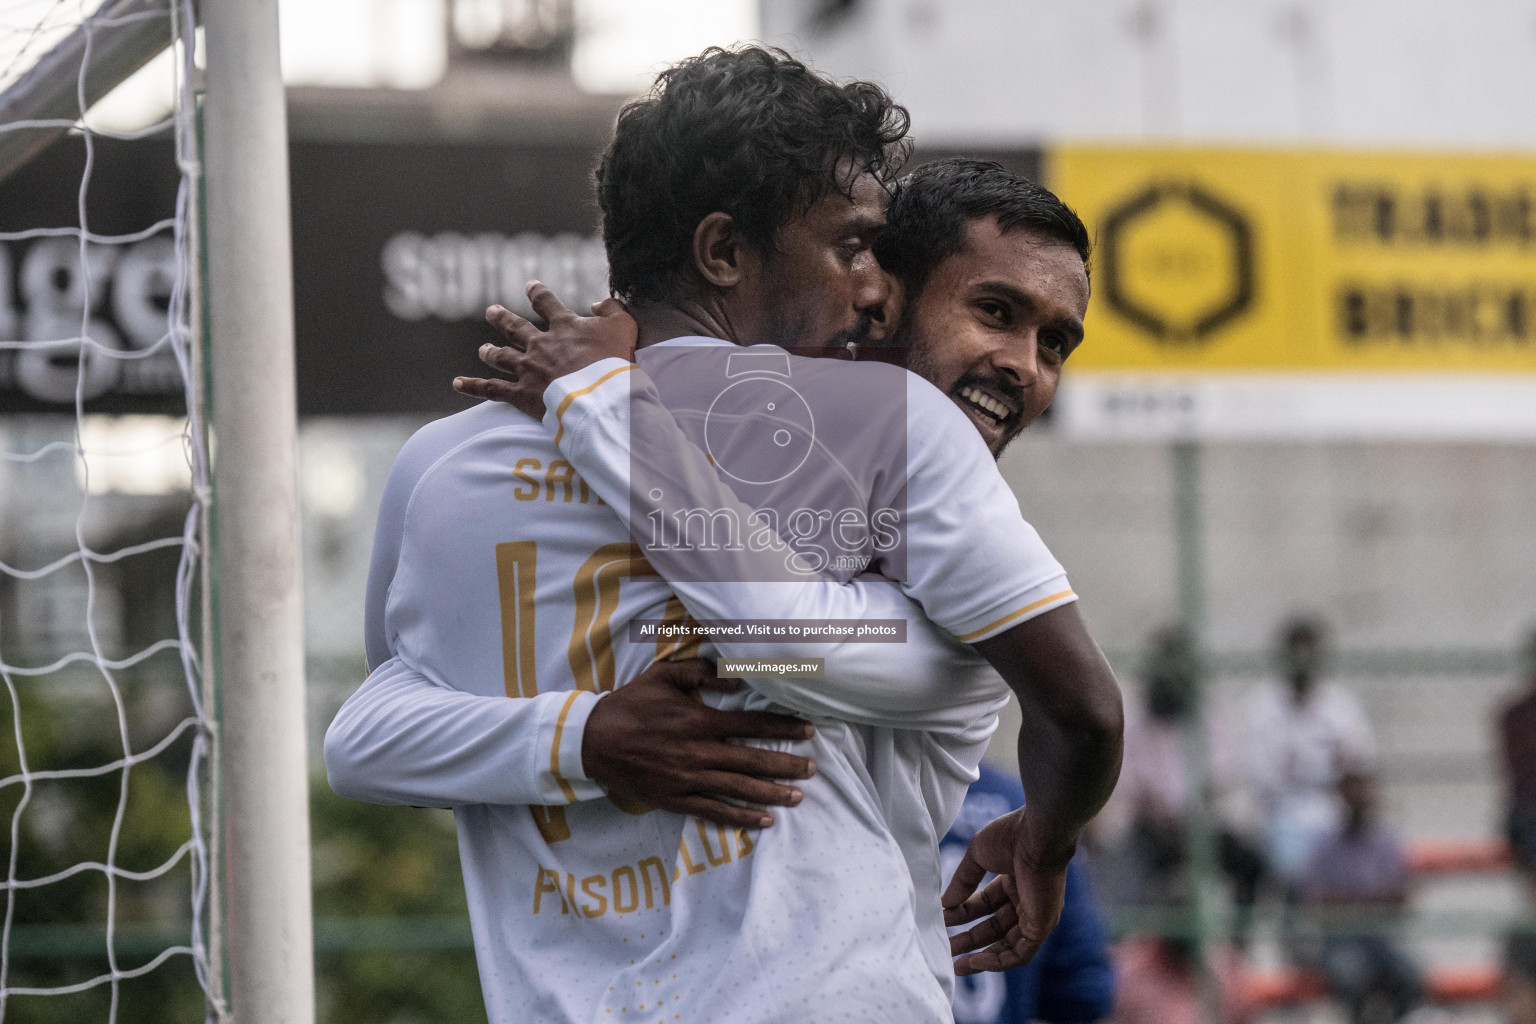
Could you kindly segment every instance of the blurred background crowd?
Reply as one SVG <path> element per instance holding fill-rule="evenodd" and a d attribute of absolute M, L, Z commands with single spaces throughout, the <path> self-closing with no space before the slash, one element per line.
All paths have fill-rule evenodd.
<path fill-rule="evenodd" d="M 1102 902 L 1127 920 L 1118 1020 L 1193 1020 L 1202 994 L 1229 1020 L 1252 1020 L 1268 1006 L 1328 994 L 1352 1022 L 1395 1021 L 1426 1005 L 1458 1003 L 1502 993 L 1509 1021 L 1529 1021 L 1533 994 L 1532 935 L 1516 917 L 1504 938 L 1501 965 L 1508 975 L 1436 951 L 1465 949 L 1450 918 L 1436 921 L 1437 905 L 1466 914 L 1478 883 L 1517 903 L 1536 892 L 1536 850 L 1530 838 L 1531 777 L 1536 761 L 1536 631 L 1525 641 L 1519 666 L 1520 688 L 1497 708 L 1484 740 L 1496 765 L 1503 821 L 1480 836 L 1413 837 L 1381 797 L 1383 767 L 1371 715 L 1356 688 L 1333 678 L 1327 627 L 1317 619 L 1297 618 L 1284 623 L 1274 639 L 1272 678 L 1248 689 L 1238 700 L 1200 704 L 1202 665 L 1186 631 L 1173 626 L 1151 635 L 1136 677 L 1141 690 L 1129 709 L 1125 765 L 1119 788 L 1087 843 Z M 1196 951 L 1212 952 L 1198 916 L 1213 909 L 1218 917 L 1210 991 L 1202 993 Z M 1137 909 L 1159 924 L 1153 936 L 1134 937 Z"/>

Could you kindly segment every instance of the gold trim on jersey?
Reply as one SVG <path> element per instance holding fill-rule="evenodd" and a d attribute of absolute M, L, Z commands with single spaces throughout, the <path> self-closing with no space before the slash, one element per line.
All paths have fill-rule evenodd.
<path fill-rule="evenodd" d="M 684 660 L 699 657 L 703 638 L 696 636 L 689 640 L 690 634 L 697 634 L 697 630 L 690 628 L 696 624 L 678 597 L 673 594 L 668 596 L 661 622 L 665 626 L 682 627 L 678 629 L 663 629 L 658 631 L 657 650 L 654 661 L 669 661 Z"/>
<path fill-rule="evenodd" d="M 504 687 L 507 696 L 531 698 L 537 695 L 535 637 L 535 596 L 537 573 L 537 543 L 533 541 L 499 542 L 495 549 L 502 632 Z M 554 843 L 569 839 L 571 832 L 563 808 L 556 806 L 530 806 L 529 811 L 544 841 Z M 557 773 L 556 777 L 568 799 L 574 803 L 575 793 Z M 558 767 L 558 727 L 553 753 L 554 767 Z"/>
<path fill-rule="evenodd" d="M 570 915 L 588 919 L 602 917 L 611 911 L 622 916 L 643 909 L 661 909 L 671 905 L 675 886 L 688 877 L 743 860 L 754 852 L 756 843 L 747 829 L 720 825 L 692 818 L 698 838 L 698 850 L 690 848 L 686 825 L 679 839 L 679 846 L 669 872 L 662 856 L 650 856 L 606 869 L 601 873 L 583 877 L 540 864 L 531 896 L 533 915 Z M 587 902 L 577 901 L 578 885 Z"/>
<path fill-rule="evenodd" d="M 497 543 L 495 550 L 501 615 L 504 680 L 505 693 L 509 697 L 532 697 L 537 695 L 535 650 L 534 646 L 535 596 L 537 573 L 537 544 L 534 540 Z"/>
<path fill-rule="evenodd" d="M 567 716 L 576 701 L 580 691 L 573 690 L 567 698 L 559 713 L 555 724 L 551 748 L 550 769 L 567 801 L 574 804 L 577 800 L 577 795 L 559 771 L 559 756 L 563 731 Z"/>
<path fill-rule="evenodd" d="M 970 642 L 985 635 L 998 628 L 1044 606 L 1066 598 L 1076 596 L 1071 588 L 1040 599 L 1013 611 L 989 624 L 979 629 L 957 637 L 962 642 Z"/>
<path fill-rule="evenodd" d="M 624 541 L 601 546 L 582 565 L 572 582 L 575 607 L 574 626 L 567 650 L 574 685 L 557 716 L 550 753 L 550 771 L 567 803 L 578 803 L 578 795 L 559 770 L 559 757 L 565 722 L 579 692 L 611 692 L 617 685 L 611 621 L 618 608 L 622 579 L 658 576 L 636 545 Z M 538 695 L 535 632 L 537 573 L 537 541 L 499 542 L 495 547 L 502 634 L 504 686 L 506 696 L 530 698 Z M 569 839 L 571 832 L 563 806 L 530 806 L 530 811 L 546 844 Z M 653 662 L 698 656 L 699 641 L 658 636 Z M 607 799 L 626 814 L 643 815 L 655 809 L 644 802 L 609 793 Z M 680 624 L 690 620 L 677 596 L 669 594 L 663 620 Z"/>
<path fill-rule="evenodd" d="M 609 380 L 618 375 L 632 370 L 636 368 L 635 364 L 630 363 L 610 371 L 591 384 L 569 393 L 561 402 L 556 410 L 557 428 L 554 443 L 558 446 L 563 437 L 563 416 L 575 400 L 594 391 Z"/>
<path fill-rule="evenodd" d="M 580 568 L 573 582 L 575 602 L 575 625 L 567 652 L 575 687 L 594 692 L 611 692 L 616 684 L 610 620 L 618 607 L 621 581 L 625 578 L 657 576 L 656 570 L 640 555 L 640 546 L 626 542 L 617 542 L 600 547 Z"/>

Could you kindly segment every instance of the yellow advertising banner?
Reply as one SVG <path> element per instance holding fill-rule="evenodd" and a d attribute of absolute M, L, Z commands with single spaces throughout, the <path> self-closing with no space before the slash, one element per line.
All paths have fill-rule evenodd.
<path fill-rule="evenodd" d="M 1072 359 L 1073 370 L 1164 371 L 1458 371 L 1478 373 L 1536 373 L 1536 157 L 1261 150 L 1064 147 L 1048 154 L 1047 183 L 1083 216 L 1096 240 L 1087 342 Z"/>

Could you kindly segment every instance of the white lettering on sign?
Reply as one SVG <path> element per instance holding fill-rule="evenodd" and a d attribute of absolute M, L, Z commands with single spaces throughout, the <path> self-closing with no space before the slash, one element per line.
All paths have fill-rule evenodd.
<path fill-rule="evenodd" d="M 85 401 L 112 391 L 142 395 L 179 393 L 182 381 L 169 345 L 146 357 L 118 359 L 101 350 L 143 352 L 163 342 L 168 330 L 167 311 L 175 275 L 175 254 L 172 239 L 159 234 L 128 246 L 86 245 L 83 262 L 79 239 L 65 236 L 41 238 L 24 251 L 15 265 L 12 248 L 0 245 L 0 339 L 42 344 L 0 352 L 0 389 L 12 388 L 40 401 L 73 404 L 78 384 Z M 93 344 L 82 346 L 82 334 Z"/>
<path fill-rule="evenodd" d="M 488 305 L 499 303 L 526 317 L 532 315 L 523 290 L 529 280 L 545 282 L 570 308 L 581 312 L 608 295 L 606 257 L 600 237 L 566 233 L 550 237 L 530 231 L 510 237 L 495 233 L 468 235 L 447 231 L 429 236 L 417 232 L 401 232 L 388 239 L 381 252 L 381 266 L 385 275 L 384 304 L 391 314 L 402 320 L 481 320 Z"/>

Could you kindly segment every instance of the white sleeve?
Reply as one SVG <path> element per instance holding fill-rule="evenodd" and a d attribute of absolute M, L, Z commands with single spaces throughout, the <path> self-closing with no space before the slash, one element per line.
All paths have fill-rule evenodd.
<path fill-rule="evenodd" d="M 604 796 L 604 790 L 585 775 L 580 756 L 584 723 L 600 695 L 582 690 L 541 694 L 531 698 L 490 697 L 462 692 L 434 682 L 395 656 L 374 670 L 340 709 L 325 735 L 324 760 L 330 785 L 340 796 L 382 804 L 449 807 L 472 804 L 555 805 Z"/>
<path fill-rule="evenodd" d="M 905 643 L 834 641 L 765 642 L 739 636 L 716 636 L 710 643 L 728 658 L 823 657 L 826 676 L 812 679 L 752 676 L 753 687 L 773 700 L 803 713 L 862 724 L 924 729 L 968 728 L 982 710 L 991 711 L 1007 696 L 981 656 L 934 627 L 916 604 L 889 581 L 866 579 L 843 583 L 818 578 L 746 583 L 693 582 L 677 549 L 647 549 L 652 566 L 669 584 L 692 616 L 701 620 L 787 619 L 893 619 L 906 621 Z M 719 477 L 705 455 L 685 437 L 640 367 L 611 358 L 554 381 L 546 392 L 546 426 L 582 478 L 632 529 L 675 507 L 735 510 L 739 522 L 749 522 L 753 513 Z M 739 549 L 711 551 L 711 574 L 731 580 L 760 580 L 773 575 L 778 556 L 745 544 Z M 630 494 L 631 458 L 646 466 L 648 483 L 659 485 L 647 494 Z M 645 417 L 645 430 L 631 431 L 632 417 Z M 631 438 L 644 450 L 631 451 Z M 664 504 L 651 495 L 666 494 Z"/>
<path fill-rule="evenodd" d="M 324 755 L 329 782 L 339 795 L 376 803 L 447 807 L 479 803 L 554 805 L 602 797 L 605 791 L 584 773 L 580 757 L 585 723 L 597 696 L 585 691 L 543 694 L 532 698 L 488 697 L 460 691 L 427 678 L 400 660 L 386 628 L 387 596 L 397 571 L 410 496 L 427 470 L 461 440 L 451 418 L 429 424 L 409 440 L 392 467 L 377 522 L 366 600 L 365 646 L 371 673 L 340 710 L 326 732 Z"/>
<path fill-rule="evenodd" d="M 923 606 L 929 617 L 967 644 L 992 637 L 1046 611 L 1077 600 L 1064 571 L 1020 511 L 1017 499 L 1002 477 L 980 434 L 949 398 L 918 375 L 907 373 L 907 500 L 906 567 L 903 589 Z"/>
<path fill-rule="evenodd" d="M 1248 698 L 1243 733 L 1246 750 L 1242 763 L 1245 780 L 1261 802 L 1267 805 L 1272 802 L 1283 783 L 1286 772 L 1284 749 L 1286 730 L 1283 717 L 1276 708 L 1282 697 L 1272 691 L 1270 684 L 1262 684 Z"/>
<path fill-rule="evenodd" d="M 1330 684 L 1330 688 L 1334 708 L 1332 716 L 1339 740 L 1341 756 L 1368 766 L 1374 762 L 1376 753 L 1374 734 L 1362 704 L 1353 692 L 1339 684 Z"/>
<path fill-rule="evenodd" d="M 398 567 L 409 500 L 417 484 L 433 463 L 449 449 L 455 439 L 445 421 L 436 421 L 415 433 L 402 448 L 392 465 L 381 500 L 377 517 L 366 589 L 364 635 L 366 668 L 370 669 L 381 665 L 394 654 L 386 625 L 386 611 L 388 594 Z"/>

